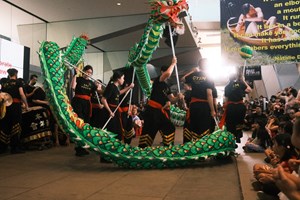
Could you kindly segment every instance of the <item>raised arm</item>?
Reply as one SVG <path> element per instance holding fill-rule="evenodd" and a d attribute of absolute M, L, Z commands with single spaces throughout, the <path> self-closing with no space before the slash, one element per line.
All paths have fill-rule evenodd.
<path fill-rule="evenodd" d="M 169 78 L 171 75 L 173 71 L 175 66 L 177 63 L 177 58 L 175 57 L 174 56 L 170 65 L 166 71 L 162 73 L 162 75 L 160 77 L 160 82 L 162 82 Z"/>
<path fill-rule="evenodd" d="M 194 68 L 183 76 L 181 79 L 181 81 L 185 81 L 185 78 L 195 72 L 199 71 L 199 69 L 200 68 L 196 67 Z"/>

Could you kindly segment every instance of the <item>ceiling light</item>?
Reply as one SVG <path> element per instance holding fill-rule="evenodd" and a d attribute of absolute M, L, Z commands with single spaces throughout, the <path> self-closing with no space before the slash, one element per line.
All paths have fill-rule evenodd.
<path fill-rule="evenodd" d="M 119 6 L 121 6 L 121 3 L 119 2 L 116 4 Z"/>

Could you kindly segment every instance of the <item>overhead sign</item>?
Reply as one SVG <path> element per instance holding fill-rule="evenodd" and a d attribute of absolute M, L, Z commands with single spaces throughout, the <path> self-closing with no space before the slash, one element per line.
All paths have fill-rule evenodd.
<path fill-rule="evenodd" d="M 261 67 L 262 66 L 249 66 L 245 67 L 245 75 L 244 73 L 245 80 L 253 81 L 254 80 L 262 80 Z"/>
<path fill-rule="evenodd" d="M 221 34 L 222 56 L 227 62 L 240 65 L 244 60 L 239 53 L 240 47 L 244 45 L 248 45 L 254 50 L 253 57 L 247 60 L 247 65 L 265 65 L 279 63 L 292 63 L 300 61 L 300 14 L 300 1 L 274 0 L 250 0 L 246 1 L 234 0 L 221 0 Z"/>

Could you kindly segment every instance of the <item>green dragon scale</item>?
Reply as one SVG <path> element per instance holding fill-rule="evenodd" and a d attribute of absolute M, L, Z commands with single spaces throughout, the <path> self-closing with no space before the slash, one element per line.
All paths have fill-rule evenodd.
<path fill-rule="evenodd" d="M 86 37 L 82 36 L 78 38 L 74 38 L 66 50 L 63 52 L 55 42 L 47 41 L 42 42 L 39 53 L 44 80 L 44 85 L 52 110 L 59 125 L 71 138 L 84 148 L 89 149 L 98 153 L 104 158 L 113 162 L 122 167 L 138 169 L 157 168 L 171 168 L 191 165 L 198 160 L 204 160 L 210 157 L 219 156 L 228 156 L 233 154 L 235 150 L 235 136 L 225 130 L 220 129 L 198 140 L 179 145 L 161 146 L 141 148 L 128 145 L 115 138 L 116 134 L 100 129 L 91 126 L 78 117 L 71 107 L 69 99 L 66 94 L 65 79 L 65 74 L 69 69 L 64 63 L 65 60 L 72 64 L 76 64 L 81 58 L 88 41 Z M 145 82 L 148 76 L 148 72 L 144 67 L 144 63 L 150 59 L 152 53 L 158 44 L 158 40 L 152 45 L 147 41 L 153 41 L 154 36 L 148 33 L 155 33 L 156 37 L 156 31 L 162 29 L 161 25 L 162 18 L 158 16 L 158 20 L 151 20 L 152 25 L 147 26 L 147 35 L 141 40 L 145 43 L 137 46 L 135 52 L 131 51 L 131 55 L 128 62 L 131 66 L 136 67 L 136 71 L 140 82 Z M 183 5 L 184 1 L 173 0 L 174 6 L 178 4 Z M 166 5 L 164 1 L 155 1 L 160 6 L 160 10 L 163 10 L 161 4 Z M 147 51 L 143 50 L 146 46 Z M 151 2 L 153 6 L 154 1 Z"/>

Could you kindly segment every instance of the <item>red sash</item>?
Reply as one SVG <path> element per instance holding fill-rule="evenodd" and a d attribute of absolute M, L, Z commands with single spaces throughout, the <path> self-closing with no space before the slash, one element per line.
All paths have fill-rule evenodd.
<path fill-rule="evenodd" d="M 83 95 L 75 94 L 75 97 L 85 100 L 88 100 L 90 104 L 90 118 L 92 115 L 92 105 L 90 99 L 91 101 L 91 96 L 87 95 Z"/>
<path fill-rule="evenodd" d="M 204 99 L 201 99 L 193 97 L 191 99 L 190 105 L 191 103 L 200 102 L 207 102 L 208 104 L 208 100 Z M 189 124 L 190 122 L 190 110 L 189 108 L 186 112 L 186 120 Z"/>
<path fill-rule="evenodd" d="M 149 106 L 157 109 L 160 109 L 163 114 L 167 117 L 168 120 L 169 118 L 169 116 L 165 109 L 163 109 L 163 106 L 159 103 L 153 100 L 149 100 L 148 103 Z"/>
<path fill-rule="evenodd" d="M 86 100 L 90 100 L 92 98 L 88 95 L 82 95 L 76 94 L 75 97 Z"/>
<path fill-rule="evenodd" d="M 92 108 L 96 108 L 101 109 L 99 103 L 92 103 Z"/>
<path fill-rule="evenodd" d="M 220 129 L 221 128 L 224 126 L 226 120 L 227 110 L 227 106 L 230 104 L 243 104 L 243 100 L 237 102 L 229 101 L 224 104 L 224 112 L 220 121 L 218 125 Z"/>
<path fill-rule="evenodd" d="M 13 103 L 21 103 L 21 99 L 17 98 L 13 98 Z"/>
<path fill-rule="evenodd" d="M 129 108 L 129 106 L 124 106 L 126 107 L 119 107 L 119 109 L 118 109 L 120 113 L 127 112 L 128 112 Z"/>
<path fill-rule="evenodd" d="M 208 100 L 206 99 L 201 99 L 193 97 L 192 96 L 191 101 L 190 103 L 201 102 L 207 102 L 208 104 Z"/>

